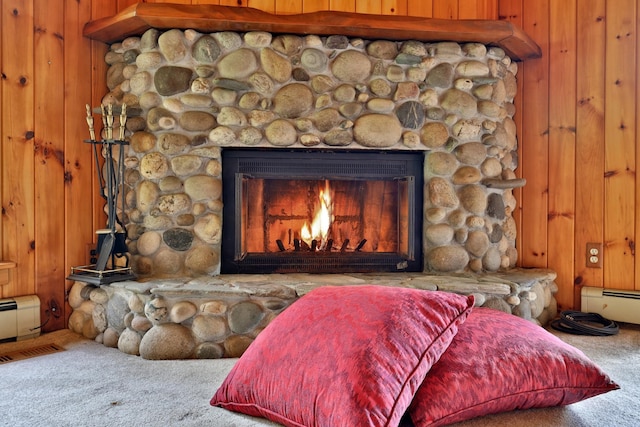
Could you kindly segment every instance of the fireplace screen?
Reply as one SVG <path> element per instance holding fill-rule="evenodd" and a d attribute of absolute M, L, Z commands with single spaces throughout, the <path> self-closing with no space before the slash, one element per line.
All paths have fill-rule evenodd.
<path fill-rule="evenodd" d="M 410 153 L 296 151 L 223 150 L 223 197 L 225 202 L 223 216 L 222 273 L 325 272 L 422 271 L 421 245 L 422 225 L 422 174 L 423 154 Z"/>

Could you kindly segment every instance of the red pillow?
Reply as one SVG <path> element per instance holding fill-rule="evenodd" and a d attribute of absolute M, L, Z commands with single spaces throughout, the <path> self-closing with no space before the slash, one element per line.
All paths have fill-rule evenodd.
<path fill-rule="evenodd" d="M 486 308 L 475 308 L 461 327 L 449 348 L 429 372 L 410 406 L 409 413 L 415 427 L 442 426 L 484 415 L 519 409 L 537 408 L 571 404 L 619 388 L 606 374 L 580 351 L 534 323 L 510 314 Z"/>
<path fill-rule="evenodd" d="M 445 292 L 369 285 L 355 286 L 325 286 L 314 290 L 302 297 L 274 319 L 248 348 L 232 369 L 211 400 L 212 405 L 254 416 L 260 416 L 287 426 L 397 426 L 426 374 L 449 345 L 457 330 L 458 325 L 465 320 L 473 304 L 473 298 Z"/>

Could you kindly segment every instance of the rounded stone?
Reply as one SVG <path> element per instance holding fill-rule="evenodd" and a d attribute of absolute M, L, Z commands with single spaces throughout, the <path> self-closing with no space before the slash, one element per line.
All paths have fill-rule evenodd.
<path fill-rule="evenodd" d="M 367 114 L 358 118 L 354 123 L 353 134 L 354 139 L 361 145 L 368 147 L 389 147 L 395 145 L 400 139 L 402 135 L 402 126 L 396 117 L 387 115 L 377 114 Z"/>
<path fill-rule="evenodd" d="M 449 138 L 449 132 L 447 126 L 439 122 L 430 122 L 425 124 L 422 128 L 420 133 L 421 141 L 426 147 L 431 148 L 439 148 L 444 146 Z"/>
<path fill-rule="evenodd" d="M 435 224 L 427 227 L 425 233 L 426 238 L 433 244 L 437 246 L 442 246 L 450 243 L 453 238 L 454 232 L 453 228 L 447 224 Z"/>
<path fill-rule="evenodd" d="M 428 266 L 432 271 L 441 272 L 451 272 L 462 271 L 466 266 L 469 261 L 469 256 L 466 250 L 459 246 L 442 246 L 434 248 L 428 252 L 427 259 Z"/>
<path fill-rule="evenodd" d="M 142 153 L 147 152 L 153 149 L 156 145 L 157 138 L 154 133 L 145 132 L 139 131 L 141 132 L 135 132 L 130 138 L 130 145 L 131 149 L 138 153 Z"/>
<path fill-rule="evenodd" d="M 267 73 L 274 80 L 280 83 L 284 83 L 291 78 L 292 70 L 291 62 L 287 59 L 281 56 L 273 50 L 268 48 L 263 48 L 260 52 L 260 62 L 261 62 L 263 71 Z"/>
<path fill-rule="evenodd" d="M 448 112 L 459 116 L 463 118 L 473 118 L 477 113 L 477 103 L 474 97 L 466 92 L 456 89 L 450 89 L 443 94 L 441 101 L 441 106 Z"/>
<path fill-rule="evenodd" d="M 452 86 L 454 75 L 454 69 L 452 65 L 446 62 L 437 65 L 429 72 L 426 78 L 425 82 L 430 86 L 442 88 L 447 88 Z"/>
<path fill-rule="evenodd" d="M 240 357 L 246 350 L 253 341 L 253 339 L 249 337 L 240 335 L 231 336 L 225 340 L 224 345 L 225 353 L 227 357 Z"/>
<path fill-rule="evenodd" d="M 144 214 L 148 213 L 155 204 L 160 194 L 160 190 L 157 184 L 151 181 L 142 181 L 136 189 L 136 206 L 139 211 Z"/>
<path fill-rule="evenodd" d="M 244 34 L 244 40 L 247 45 L 254 47 L 264 47 L 268 46 L 272 41 L 272 34 L 268 32 L 264 31 L 252 31 Z"/>
<path fill-rule="evenodd" d="M 135 73 L 129 80 L 130 88 L 131 93 L 135 95 L 140 95 L 146 91 L 152 86 L 153 78 L 149 72 L 145 71 Z"/>
<path fill-rule="evenodd" d="M 181 254 L 169 248 L 161 248 L 155 255 L 153 259 L 154 265 L 154 274 L 161 276 L 170 276 L 177 275 L 181 271 L 183 263 L 183 259 Z"/>
<path fill-rule="evenodd" d="M 236 140 L 236 136 L 234 132 L 231 128 L 224 126 L 218 126 L 209 133 L 208 137 L 211 142 L 220 146 L 224 146 L 233 144 Z"/>
<path fill-rule="evenodd" d="M 454 173 L 458 166 L 458 162 L 453 154 L 445 152 L 430 152 L 426 155 L 425 166 L 427 171 L 435 175 L 444 176 L 449 176 Z"/>
<path fill-rule="evenodd" d="M 302 52 L 300 60 L 301 65 L 306 69 L 313 72 L 320 72 L 326 69 L 328 61 L 327 55 L 319 49 L 313 48 L 307 48 Z"/>
<path fill-rule="evenodd" d="M 482 259 L 483 266 L 486 271 L 499 271 L 501 264 L 501 257 L 500 253 L 496 247 L 490 247 L 484 255 Z"/>
<path fill-rule="evenodd" d="M 482 176 L 479 170 L 472 166 L 462 166 L 455 172 L 452 178 L 452 182 L 457 185 L 473 184 L 477 183 L 481 180 Z"/>
<path fill-rule="evenodd" d="M 258 69 L 258 61 L 253 51 L 246 48 L 241 48 L 228 54 L 218 61 L 218 72 L 220 77 L 235 79 L 243 79 L 248 77 Z"/>
<path fill-rule="evenodd" d="M 188 253 L 185 259 L 185 267 L 190 270 L 192 274 L 212 274 L 219 270 L 219 254 L 208 245 L 202 245 L 191 249 Z"/>
<path fill-rule="evenodd" d="M 186 176 L 190 175 L 194 173 L 199 169 L 202 164 L 202 160 L 200 157 L 191 155 L 183 155 L 172 158 L 171 162 L 171 167 L 175 174 L 179 176 Z"/>
<path fill-rule="evenodd" d="M 192 303 L 188 301 L 179 301 L 171 307 L 170 314 L 170 318 L 172 322 L 177 323 L 181 323 L 190 318 L 194 316 L 197 312 L 197 307 Z"/>
<path fill-rule="evenodd" d="M 462 206 L 469 212 L 478 215 L 484 215 L 487 205 L 487 197 L 484 190 L 478 185 L 466 185 L 460 189 L 460 193 L 459 195 Z"/>
<path fill-rule="evenodd" d="M 194 233 L 207 244 L 218 244 L 220 243 L 222 228 L 222 222 L 220 216 L 213 214 L 208 214 L 199 218 L 194 226 Z"/>
<path fill-rule="evenodd" d="M 383 40 L 377 40 L 372 42 L 367 46 L 366 50 L 369 55 L 375 58 L 387 60 L 394 60 L 398 53 L 398 47 L 396 43 L 391 41 Z"/>
<path fill-rule="evenodd" d="M 502 166 L 497 158 L 489 157 L 483 162 L 481 166 L 481 170 L 484 176 L 489 177 L 497 177 L 501 175 L 502 171 Z"/>
<path fill-rule="evenodd" d="M 141 337 L 139 333 L 131 329 L 127 328 L 119 335 L 118 340 L 117 349 L 123 353 L 133 355 L 139 355 L 139 350 L 141 342 Z"/>
<path fill-rule="evenodd" d="M 303 45 L 303 40 L 300 36 L 289 34 L 285 34 L 274 37 L 271 43 L 271 47 L 275 50 L 287 56 L 295 55 L 299 53 Z"/>
<path fill-rule="evenodd" d="M 170 62 L 178 62 L 185 58 L 187 53 L 186 41 L 183 32 L 177 29 L 172 29 L 161 34 L 158 39 L 158 47 L 165 58 Z"/>
<path fill-rule="evenodd" d="M 370 59 L 366 55 L 361 52 L 353 50 L 346 50 L 337 55 L 331 64 L 331 70 L 334 76 L 338 79 L 345 82 L 363 82 L 367 80 L 371 74 L 372 66 Z"/>
<path fill-rule="evenodd" d="M 184 191 L 191 199 L 195 201 L 211 199 L 218 200 L 222 195 L 222 182 L 220 179 L 204 175 L 197 175 L 190 177 L 184 181 Z"/>
<path fill-rule="evenodd" d="M 282 119 L 278 119 L 270 123 L 265 130 L 265 136 L 272 145 L 279 146 L 286 146 L 293 145 L 297 139 L 297 132 L 294 126 L 289 122 Z"/>
<path fill-rule="evenodd" d="M 148 256 L 154 254 L 159 248 L 162 241 L 162 237 L 158 232 L 154 231 L 147 231 L 141 235 L 137 242 L 137 247 L 138 251 L 141 255 Z"/>
<path fill-rule="evenodd" d="M 240 302 L 230 308 L 228 316 L 229 327 L 231 331 L 237 334 L 246 334 L 254 330 L 260 323 L 265 316 L 263 309 L 259 305 L 252 302 Z"/>
<path fill-rule="evenodd" d="M 296 118 L 301 116 L 312 108 L 313 104 L 313 95 L 311 91 L 306 85 L 299 83 L 292 83 L 281 88 L 274 97 L 273 102 L 274 111 L 283 118 Z"/>
<path fill-rule="evenodd" d="M 468 142 L 470 143 L 461 144 L 455 148 L 454 153 L 457 159 L 462 163 L 469 165 L 479 165 L 485 160 L 487 156 L 487 152 L 486 148 L 482 143 L 478 142 Z"/>
<path fill-rule="evenodd" d="M 227 326 L 223 317 L 219 316 L 203 314 L 198 314 L 193 318 L 192 329 L 195 336 L 202 341 L 217 341 L 223 339 L 227 333 Z"/>
<path fill-rule="evenodd" d="M 495 218 L 500 220 L 505 218 L 505 208 L 504 201 L 503 197 L 499 194 L 495 193 L 491 193 L 488 197 L 487 208 L 486 212 L 488 216 Z"/>
<path fill-rule="evenodd" d="M 400 105 L 396 110 L 396 114 L 402 126 L 406 128 L 413 129 L 417 129 L 421 128 L 424 122 L 425 118 L 425 114 L 423 106 L 419 102 L 413 101 L 408 101 Z"/>
<path fill-rule="evenodd" d="M 380 98 L 373 98 L 367 102 L 367 108 L 376 113 L 387 113 L 391 112 L 395 108 L 395 104 L 392 100 L 388 99 Z"/>
<path fill-rule="evenodd" d="M 163 195 L 159 197 L 156 207 L 160 213 L 169 215 L 171 216 L 188 211 L 191 206 L 191 199 L 185 194 L 179 194 L 175 194 Z"/>
<path fill-rule="evenodd" d="M 187 327 L 173 323 L 155 325 L 155 326 L 146 332 L 140 343 L 140 356 L 145 359 L 152 360 L 176 360 L 190 358 L 195 348 L 195 344 L 191 332 Z"/>
<path fill-rule="evenodd" d="M 331 146 L 338 146 L 342 147 L 350 145 L 353 141 L 353 135 L 351 131 L 338 129 L 333 129 L 325 134 L 324 139 L 324 144 Z"/>
<path fill-rule="evenodd" d="M 456 71 L 460 76 L 465 77 L 481 77 L 489 75 L 489 69 L 488 65 L 482 62 L 474 60 L 468 61 L 463 61 L 459 63 L 456 67 Z"/>
<path fill-rule="evenodd" d="M 217 125 L 215 117 L 211 114 L 203 111 L 186 111 L 179 117 L 178 122 L 183 129 L 187 131 L 200 132 L 209 131 Z"/>
<path fill-rule="evenodd" d="M 479 113 L 484 115 L 488 117 L 495 118 L 499 117 L 502 113 L 501 107 L 492 101 L 488 101 L 479 101 L 477 105 L 478 111 Z"/>
<path fill-rule="evenodd" d="M 459 202 L 452 185 L 445 179 L 438 177 L 433 177 L 428 184 L 428 193 L 430 202 L 436 207 L 453 208 L 457 206 Z"/>
<path fill-rule="evenodd" d="M 209 35 L 204 35 L 195 42 L 192 47 L 192 57 L 197 61 L 203 63 L 214 63 L 218 58 L 221 53 L 220 47 L 215 39 Z"/>
<path fill-rule="evenodd" d="M 169 96 L 184 92 L 190 89 L 190 84 L 193 72 L 188 68 L 176 66 L 162 66 L 154 73 L 154 85 L 158 94 L 165 96 Z"/>
<path fill-rule="evenodd" d="M 194 352 L 195 357 L 198 359 L 219 359 L 224 357 L 224 349 L 221 345 L 214 343 L 208 342 L 204 342 L 197 346 Z"/>
<path fill-rule="evenodd" d="M 339 112 L 332 108 L 328 108 L 319 111 L 313 114 L 310 118 L 313 122 L 318 130 L 322 132 L 325 132 L 337 126 L 341 123 L 343 119 Z"/>
<path fill-rule="evenodd" d="M 237 32 L 229 31 L 221 31 L 213 34 L 213 35 L 223 49 L 228 50 L 233 50 L 238 48 L 242 45 L 243 41 L 241 37 Z"/>
<path fill-rule="evenodd" d="M 171 248 L 178 251 L 185 251 L 190 248 L 194 238 L 193 234 L 188 229 L 178 228 L 172 228 L 164 232 L 162 236 L 162 240 Z"/>
<path fill-rule="evenodd" d="M 178 154 L 184 151 L 186 147 L 190 146 L 190 140 L 186 135 L 177 133 L 163 133 L 158 136 L 157 146 L 160 153 L 157 154 L 169 155 L 169 156 Z M 163 156 L 163 161 L 166 162 L 166 158 Z M 147 154 L 145 157 L 150 155 L 154 153 Z"/>
<path fill-rule="evenodd" d="M 149 110 L 147 117 L 147 122 L 148 130 L 152 132 L 158 131 L 163 129 L 161 125 L 162 121 L 170 120 L 174 120 L 173 114 L 168 110 L 164 108 L 160 107 L 156 107 Z"/>
<path fill-rule="evenodd" d="M 490 246 L 489 238 L 485 232 L 478 230 L 473 230 L 469 232 L 465 245 L 466 250 L 472 255 L 478 257 L 482 257 L 486 253 Z"/>

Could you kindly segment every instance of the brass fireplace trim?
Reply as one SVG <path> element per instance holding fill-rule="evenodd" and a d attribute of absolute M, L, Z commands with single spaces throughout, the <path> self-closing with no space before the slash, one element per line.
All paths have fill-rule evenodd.
<path fill-rule="evenodd" d="M 504 20 L 453 20 L 390 15 L 381 15 L 328 11 L 289 15 L 276 15 L 253 8 L 211 5 L 188 5 L 164 3 L 135 3 L 113 16 L 90 21 L 85 25 L 83 33 L 86 37 L 107 43 L 120 41 L 129 36 L 139 36 L 150 28 L 165 29 L 191 29 L 204 32 L 227 31 L 245 32 L 250 31 L 265 31 L 275 33 L 327 35 L 342 35 L 372 39 L 436 41 L 474 42 L 501 47 L 515 61 L 542 57 L 541 47 L 521 29 L 512 23 Z"/>

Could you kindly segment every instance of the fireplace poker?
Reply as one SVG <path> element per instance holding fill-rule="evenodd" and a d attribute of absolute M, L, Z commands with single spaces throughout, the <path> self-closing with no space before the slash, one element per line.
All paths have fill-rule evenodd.
<path fill-rule="evenodd" d="M 114 119 L 113 112 L 113 105 L 108 103 L 107 108 L 107 114 L 106 118 L 107 124 L 107 139 L 109 140 L 113 139 L 113 123 Z"/>

